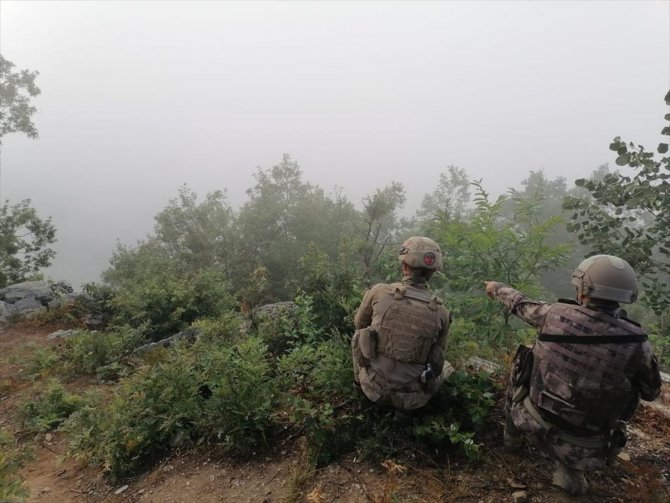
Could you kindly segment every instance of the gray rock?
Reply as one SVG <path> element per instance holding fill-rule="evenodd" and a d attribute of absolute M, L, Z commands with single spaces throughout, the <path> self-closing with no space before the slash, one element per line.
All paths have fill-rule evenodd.
<path fill-rule="evenodd" d="M 51 287 L 47 281 L 30 281 L 8 286 L 8 287 L 0 289 L 0 300 L 10 304 L 14 304 L 21 300 L 28 298 L 43 300 L 48 303 L 54 296 Z"/>
<path fill-rule="evenodd" d="M 28 297 L 16 301 L 13 305 L 17 313 L 23 314 L 32 312 L 45 310 L 46 306 L 44 305 L 34 297 Z"/>
<path fill-rule="evenodd" d="M 173 346 L 178 340 L 186 341 L 190 343 L 194 342 L 196 338 L 200 336 L 201 332 L 199 330 L 192 328 L 188 328 L 167 338 L 138 347 L 132 351 L 131 356 L 142 357 L 158 348 L 167 348 Z"/>
<path fill-rule="evenodd" d="M 59 330 L 57 331 L 52 333 L 47 336 L 47 340 L 62 339 L 68 338 L 76 334 L 78 332 L 74 330 Z"/>
<path fill-rule="evenodd" d="M 8 286 L 0 290 L 0 324 L 5 324 L 11 321 L 18 315 L 29 317 L 49 309 L 72 303 L 77 299 L 78 295 L 74 293 L 72 287 L 66 282 L 55 283 L 43 281 L 29 281 Z"/>
<path fill-rule="evenodd" d="M 502 368 L 500 365 L 494 362 L 481 358 L 477 356 L 471 356 L 466 362 L 466 366 L 473 369 L 477 371 L 485 371 L 490 373 L 494 373 Z"/>

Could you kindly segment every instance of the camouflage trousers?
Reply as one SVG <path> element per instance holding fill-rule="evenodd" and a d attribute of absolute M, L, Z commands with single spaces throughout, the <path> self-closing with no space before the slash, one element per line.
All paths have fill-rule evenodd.
<path fill-rule="evenodd" d="M 565 438 L 571 436 L 545 421 L 540 422 L 530 410 L 523 400 L 519 400 L 518 388 L 510 381 L 507 388 L 505 412 L 506 418 L 506 434 L 515 437 L 523 437 L 539 449 L 545 452 L 552 458 L 575 470 L 586 471 L 592 471 L 604 468 L 608 463 L 608 459 L 612 459 L 619 452 L 620 448 L 611 446 L 611 442 L 607 435 L 602 442 L 592 442 L 599 445 L 592 447 L 579 446 Z M 587 440 L 593 437 L 586 437 Z"/>

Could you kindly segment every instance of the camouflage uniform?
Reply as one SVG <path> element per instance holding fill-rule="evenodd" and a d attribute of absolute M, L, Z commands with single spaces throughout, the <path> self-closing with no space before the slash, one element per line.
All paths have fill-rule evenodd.
<path fill-rule="evenodd" d="M 569 301 L 547 304 L 530 299 L 520 292 L 501 283 L 496 283 L 492 294 L 512 312 L 527 323 L 539 329 L 540 335 L 532 349 L 533 363 L 527 385 L 521 388 L 511 379 L 507 394 L 507 434 L 522 434 L 537 446 L 546 450 L 557 460 L 573 470 L 591 471 L 603 468 L 625 443 L 621 422 L 630 418 L 638 405 L 640 398 L 650 401 L 659 396 L 661 381 L 657 363 L 643 330 L 635 323 L 625 318 L 625 312 L 615 303 L 605 307 L 599 303 L 582 306 Z M 567 337 L 584 337 L 605 336 L 605 342 L 622 335 L 636 342 L 611 342 L 592 344 L 555 342 L 556 338 Z"/>
<path fill-rule="evenodd" d="M 440 299 L 430 294 L 425 283 L 415 283 L 406 278 L 402 283 L 378 284 L 367 291 L 355 317 L 356 332 L 352 340 L 354 375 L 366 396 L 372 401 L 381 405 L 388 405 L 402 411 L 408 411 L 422 407 L 427 403 L 447 377 L 451 366 L 445 363 L 444 353 L 450 320 L 450 315 Z M 366 344 L 363 338 L 373 336 L 373 355 L 367 359 L 360 348 Z M 431 366 L 433 376 L 422 382 L 422 375 L 427 369 L 427 363 Z M 412 296 L 422 300 L 412 306 L 410 300 Z M 426 304 L 421 312 L 421 303 Z"/>

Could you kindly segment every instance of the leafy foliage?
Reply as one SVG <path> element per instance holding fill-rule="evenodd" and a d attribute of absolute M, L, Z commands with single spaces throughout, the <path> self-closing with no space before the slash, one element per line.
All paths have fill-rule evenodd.
<path fill-rule="evenodd" d="M 52 380 L 47 383 L 45 390 L 36 397 L 25 401 L 21 407 L 21 412 L 24 419 L 24 424 L 29 431 L 36 432 L 45 432 L 54 430 L 63 423 L 66 419 L 84 404 L 80 396 L 74 394 L 68 393 L 58 381 Z"/>
<path fill-rule="evenodd" d="M 21 449 L 17 448 L 13 436 L 4 428 L 0 428 L 0 501 L 4 501 L 11 503 L 23 501 L 26 496 L 28 496 L 28 492 L 17 472 L 21 466 L 25 456 Z"/>
<path fill-rule="evenodd" d="M 103 381 L 114 380 L 126 372 L 122 364 L 124 358 L 130 355 L 133 350 L 144 342 L 144 333 L 140 330 L 130 327 L 119 327 L 112 331 L 100 332 L 80 331 L 64 340 L 62 354 L 63 365 L 65 372 L 71 375 L 85 374 L 96 375 Z"/>
<path fill-rule="evenodd" d="M 431 230 L 431 224 L 455 220 L 460 220 L 466 216 L 471 199 L 470 188 L 470 181 L 466 171 L 456 166 L 449 166 L 446 171 L 440 174 L 436 189 L 430 194 L 425 195 L 417 215 L 420 219 L 426 221 L 428 234 Z"/>
<path fill-rule="evenodd" d="M 641 301 L 656 314 L 658 320 L 650 320 L 651 334 L 659 353 L 667 355 L 667 348 L 670 343 L 670 158 L 667 154 L 669 143 L 660 143 L 656 150 L 659 155 L 647 150 L 642 146 L 624 142 L 620 137 L 615 137 L 609 148 L 617 154 L 616 165 L 634 170 L 633 174 L 609 173 L 600 178 L 578 179 L 575 184 L 589 192 L 586 196 L 566 198 L 564 207 L 574 211 L 569 228 L 590 251 L 589 255 L 600 253 L 617 255 L 628 261 L 640 277 L 644 292 Z M 661 130 L 663 135 L 670 137 L 670 124 Z M 665 98 L 666 104 L 670 106 L 670 91 Z M 670 113 L 664 117 L 670 122 Z"/>
<path fill-rule="evenodd" d="M 485 280 L 494 279 L 504 282 L 531 295 L 539 293 L 538 276 L 540 272 L 557 267 L 564 261 L 568 248 L 565 244 L 551 246 L 546 241 L 551 230 L 561 222 L 556 216 L 545 219 L 541 218 L 542 195 L 526 196 L 515 191 L 492 202 L 480 182 L 474 182 L 475 192 L 475 208 L 468 220 L 448 220 L 435 227 L 436 236 L 445 254 L 445 268 L 448 272 L 446 302 L 456 316 L 474 321 L 475 334 L 480 340 L 506 345 L 512 336 L 511 314 L 500 306 L 488 303 L 481 293 L 481 286 Z M 506 220 L 502 213 L 503 205 L 509 200 L 514 206 L 514 219 Z"/>
<path fill-rule="evenodd" d="M 209 316 L 215 316 L 225 311 L 234 302 L 228 291 L 228 286 L 221 271 L 213 269 L 204 269 L 192 274 L 177 276 L 162 274 L 133 283 L 127 282 L 123 289 L 119 290 L 111 301 L 114 308 L 117 320 L 126 322 L 136 327 L 144 327 L 148 335 L 155 339 L 160 339 L 178 332 L 199 318 Z"/>
<path fill-rule="evenodd" d="M 393 182 L 377 190 L 372 194 L 365 197 L 363 203 L 364 236 L 360 243 L 360 250 L 364 266 L 364 274 L 368 277 L 372 277 L 383 253 L 390 244 L 394 243 L 398 229 L 397 212 L 402 208 L 406 201 L 405 190 L 402 184 L 398 182 Z"/>
<path fill-rule="evenodd" d="M 91 396 L 87 405 L 71 417 L 64 427 L 71 437 L 71 454 L 102 464 L 113 478 L 123 477 L 139 469 L 171 448 L 196 442 L 207 441 L 218 443 L 231 452 L 245 455 L 262 443 L 274 408 L 274 386 L 268 378 L 267 348 L 257 339 L 250 338 L 232 346 L 195 345 L 192 350 L 181 349 L 169 354 L 167 360 L 143 368 L 122 382 L 112 398 L 104 404 L 100 397 Z"/>
<path fill-rule="evenodd" d="M 18 71 L 14 70 L 15 65 L 0 55 L 0 141 L 7 134 L 17 132 L 24 133 L 30 138 L 37 138 L 38 132 L 32 121 L 32 116 L 37 109 L 30 104 L 30 99 L 40 95 L 40 90 L 35 83 L 35 79 L 40 73 L 36 71 L 22 70 Z"/>
<path fill-rule="evenodd" d="M 55 235 L 56 229 L 51 223 L 51 218 L 41 219 L 34 208 L 30 206 L 31 201 L 27 199 L 12 205 L 7 202 L 0 208 L 0 288 L 7 285 L 25 281 L 30 274 L 50 265 L 56 253 L 50 247 L 56 240 Z"/>
<path fill-rule="evenodd" d="M 295 291 L 287 287 L 287 281 L 296 276 L 297 262 L 310 244 L 331 254 L 335 252 L 341 239 L 352 232 L 357 220 L 354 208 L 340 193 L 331 198 L 325 195 L 322 189 L 303 181 L 300 167 L 285 154 L 281 162 L 269 169 L 258 169 L 255 175 L 257 184 L 247 191 L 250 200 L 240 209 L 238 220 L 240 236 L 239 242 L 241 255 L 239 271 L 245 281 L 252 270 L 263 267 L 266 272 L 268 284 L 268 300 L 280 300 L 292 297 Z"/>
<path fill-rule="evenodd" d="M 644 276 L 645 294 L 644 301 L 659 315 L 670 305 L 670 287 L 667 280 L 670 274 L 670 159 L 667 155 L 657 159 L 653 152 L 646 151 L 643 146 L 627 143 L 616 137 L 610 145 L 610 150 L 617 152 L 616 165 L 636 170 L 635 174 L 609 173 L 600 180 L 592 179 L 578 179 L 575 184 L 589 191 L 589 197 L 567 198 L 565 207 L 574 211 L 571 229 L 577 233 L 577 237 L 595 253 L 607 253 L 620 256 L 628 261 L 638 273 Z M 657 149 L 660 155 L 667 153 L 667 143 L 661 143 Z M 670 136 L 670 125 L 663 129 L 662 135 Z M 670 106 L 670 91 L 666 97 L 666 103 Z"/>

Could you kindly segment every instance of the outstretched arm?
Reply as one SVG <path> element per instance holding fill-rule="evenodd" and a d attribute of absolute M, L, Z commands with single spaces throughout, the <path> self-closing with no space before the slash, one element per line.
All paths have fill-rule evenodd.
<path fill-rule="evenodd" d="M 485 289 L 488 296 L 502 303 L 507 309 L 527 323 L 535 327 L 539 327 L 543 326 L 550 305 L 543 302 L 531 299 L 521 292 L 500 282 L 492 281 L 485 281 Z"/>

